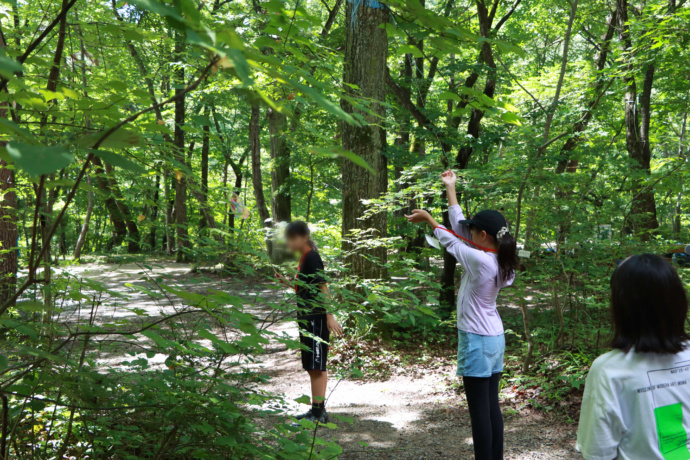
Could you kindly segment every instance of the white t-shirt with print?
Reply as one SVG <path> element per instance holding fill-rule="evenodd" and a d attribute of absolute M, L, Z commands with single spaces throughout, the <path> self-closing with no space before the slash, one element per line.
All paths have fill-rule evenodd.
<path fill-rule="evenodd" d="M 587 377 L 578 431 L 577 447 L 586 460 L 690 460 L 690 348 L 674 355 L 612 351 L 596 359 Z"/>

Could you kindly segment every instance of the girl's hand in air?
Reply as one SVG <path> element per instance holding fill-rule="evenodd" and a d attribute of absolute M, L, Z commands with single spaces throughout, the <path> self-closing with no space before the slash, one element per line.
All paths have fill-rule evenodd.
<path fill-rule="evenodd" d="M 427 211 L 419 209 L 414 209 L 410 215 L 405 215 L 408 222 L 415 223 L 425 223 L 430 221 L 431 215 Z"/>
<path fill-rule="evenodd" d="M 456 175 L 453 171 L 449 169 L 442 173 L 441 177 L 443 182 L 446 187 L 451 187 L 455 188 L 457 180 L 457 176 Z"/>
<path fill-rule="evenodd" d="M 327 317 L 327 325 L 329 332 L 333 334 L 338 337 L 343 335 L 343 330 L 341 326 L 332 314 L 328 314 Z"/>

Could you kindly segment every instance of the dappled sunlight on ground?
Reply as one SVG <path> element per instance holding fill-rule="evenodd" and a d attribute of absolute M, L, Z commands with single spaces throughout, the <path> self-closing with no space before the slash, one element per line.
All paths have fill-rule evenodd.
<path fill-rule="evenodd" d="M 319 436 L 335 440 L 345 449 L 341 459 L 472 459 L 471 431 L 464 397 L 455 393 L 454 367 L 447 360 L 455 351 L 449 349 L 445 361 L 431 360 L 436 365 L 416 372 L 394 372 L 385 380 L 339 380 L 334 374 L 329 383 L 328 410 L 332 415 L 352 419 L 353 424 L 331 417 L 338 430 L 319 429 Z M 244 310 L 253 314 L 275 334 L 294 339 L 298 337 L 297 325 L 292 319 L 272 322 L 270 305 L 283 302 L 287 292 L 257 279 L 223 278 L 214 274 L 193 274 L 189 265 L 165 262 L 148 264 L 149 268 L 136 264 L 86 264 L 62 269 L 73 276 L 86 278 L 103 284 L 108 289 L 123 296 L 105 294 L 99 307 L 96 323 L 102 325 L 126 319 L 136 326 L 187 307 L 177 298 L 164 295 L 154 299 L 136 286 L 160 293 L 157 283 L 180 287 L 196 293 L 218 290 L 238 295 L 245 300 Z M 511 415 L 506 416 L 506 460 L 580 459 L 574 450 L 575 426 L 539 413 L 511 411 Z M 303 413 L 307 407 L 294 401 L 309 392 L 308 379 L 301 367 L 298 350 L 290 349 L 274 338 L 259 356 L 261 362 L 243 365 L 252 367 L 268 378 L 267 383 L 256 383 L 255 390 L 285 395 L 287 414 Z M 98 360 L 105 368 L 147 357 L 145 350 L 112 345 L 101 352 Z M 91 313 L 64 301 L 61 320 L 68 322 Z M 167 356 L 158 353 L 147 358 L 151 369 L 164 369 Z M 137 344 L 146 347 L 148 339 L 142 337 Z M 203 340 L 200 345 L 211 347 L 211 341 Z"/>

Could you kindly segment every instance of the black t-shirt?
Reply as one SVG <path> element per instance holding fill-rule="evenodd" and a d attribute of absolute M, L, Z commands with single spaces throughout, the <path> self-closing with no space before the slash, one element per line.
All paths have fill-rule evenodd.
<path fill-rule="evenodd" d="M 311 250 L 302 256 L 298 269 L 298 273 L 296 283 L 296 288 L 298 311 L 298 316 L 307 316 L 313 314 L 320 314 L 327 313 L 325 309 L 320 303 L 321 287 L 326 281 L 323 275 L 324 265 L 318 251 Z"/>

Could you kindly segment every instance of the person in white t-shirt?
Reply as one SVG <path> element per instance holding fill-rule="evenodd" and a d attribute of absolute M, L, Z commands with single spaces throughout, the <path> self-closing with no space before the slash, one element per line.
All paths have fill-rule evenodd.
<path fill-rule="evenodd" d="M 689 337 L 685 329 L 688 307 L 688 302 L 683 283 L 672 266 L 661 257 L 649 253 L 628 258 L 615 271 L 611 280 L 611 308 L 613 327 L 612 351 L 601 356 L 595 360 L 587 377 L 577 437 L 577 448 L 586 460 L 690 460 L 690 360 Z"/>

